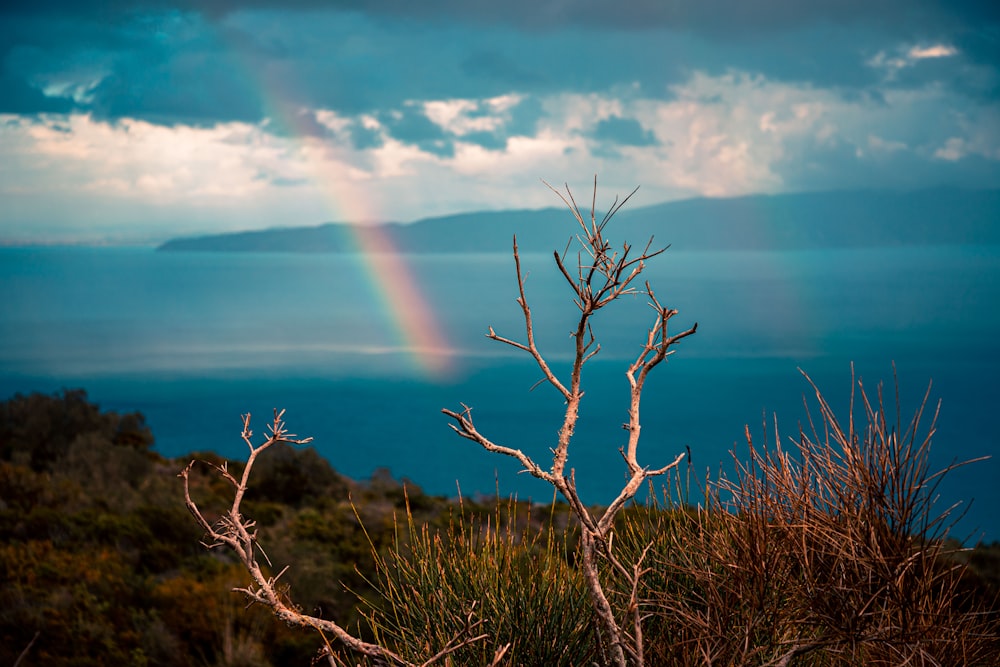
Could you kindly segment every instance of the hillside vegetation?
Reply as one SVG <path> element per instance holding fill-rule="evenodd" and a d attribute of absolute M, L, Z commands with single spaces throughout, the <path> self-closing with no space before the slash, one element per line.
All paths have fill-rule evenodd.
<path fill-rule="evenodd" d="M 317 647 L 307 635 L 273 623 L 267 613 L 250 607 L 229 589 L 246 584 L 247 576 L 228 553 L 206 550 L 200 543 L 202 535 L 184 506 L 179 473 L 189 459 L 164 459 L 153 450 L 154 440 L 141 415 L 103 412 L 79 389 L 54 395 L 18 395 L 0 405 L 0 664 L 11 665 L 30 643 L 21 665 L 308 665 Z M 372 577 L 373 548 L 384 549 L 393 540 L 394 516 L 404 508 L 404 488 L 384 471 L 363 484 L 341 477 L 311 448 L 297 450 L 277 447 L 261 465 L 245 509 L 259 520 L 274 562 L 296 562 L 287 579 L 301 603 L 348 624 L 356 618 L 357 594 L 368 594 L 365 577 Z M 414 487 L 409 490 L 415 517 L 434 526 L 446 521 L 451 508 L 447 500 L 427 497 Z M 210 475 L 194 475 L 191 484 L 209 506 L 222 504 L 225 490 Z M 198 458 L 225 463 L 213 454 L 198 454 Z M 229 461 L 230 470 L 240 470 L 241 462 Z"/>
<path fill-rule="evenodd" d="M 0 406 L 0 664 L 40 665 L 309 665 L 318 647 L 312 632 L 288 629 L 229 589 L 247 584 L 246 572 L 225 551 L 207 551 L 200 543 L 201 533 L 183 506 L 179 472 L 188 458 L 169 460 L 157 455 L 141 415 L 103 412 L 80 389 L 53 395 L 15 396 Z M 312 448 L 277 447 L 262 458 L 245 509 L 261 526 L 261 541 L 275 566 L 292 565 L 282 579 L 301 606 L 353 627 L 372 608 L 387 640 L 435 644 L 457 629 L 437 622 L 459 598 L 475 601 L 497 639 L 469 649 L 455 664 L 475 664 L 505 638 L 522 637 L 521 664 L 581 664 L 594 650 L 585 592 L 574 565 L 575 538 L 546 528 L 566 526 L 566 506 L 531 508 L 523 503 L 463 506 L 404 487 L 382 472 L 362 484 L 341 477 Z M 686 604 L 690 625 L 656 624 L 649 639 L 653 650 L 665 653 L 652 664 L 705 664 L 697 655 L 684 662 L 669 654 L 689 640 L 670 632 L 698 633 L 697 621 L 722 623 L 736 633 L 747 627 L 740 615 L 760 614 L 754 636 L 758 642 L 779 629 L 779 614 L 807 613 L 790 597 L 780 606 L 782 592 L 791 593 L 791 571 L 771 568 L 780 561 L 781 542 L 770 543 L 765 554 L 747 554 L 742 567 L 759 569 L 770 581 L 739 577 L 718 551 L 743 547 L 725 543 L 696 512 L 660 512 L 639 506 L 624 517 L 631 531 L 659 536 L 648 563 L 654 570 L 646 582 L 665 620 Z M 962 554 L 961 590 L 954 603 L 964 609 L 995 600 L 1000 576 L 1000 543 Z M 208 505 L 223 507 L 227 490 L 211 475 L 192 475 L 194 493 Z M 711 598 L 699 577 L 730 575 L 726 586 L 753 585 L 760 589 L 728 591 L 741 598 Z M 860 604 L 850 596 L 872 595 L 862 589 L 818 601 L 830 606 Z M 733 648 L 743 645 L 735 634 L 720 638 Z M 198 457 L 222 464 L 222 459 L 204 453 Z M 230 470 L 240 471 L 240 461 L 228 461 Z M 839 664 L 835 657 L 826 659 L 814 664 Z"/>
<path fill-rule="evenodd" d="M 287 628 L 230 590 L 247 584 L 247 573 L 225 551 L 207 551 L 199 542 L 202 535 L 183 506 L 179 472 L 188 458 L 167 460 L 152 451 L 153 438 L 140 415 L 103 412 L 79 389 L 53 395 L 15 396 L 0 406 L 0 664 L 12 665 L 27 648 L 19 665 L 309 665 L 318 647 L 312 632 Z M 244 509 L 260 523 L 262 543 L 274 565 L 292 564 L 282 579 L 301 606 L 355 628 L 367 612 L 384 638 L 415 652 L 444 640 L 458 628 L 438 622 L 449 613 L 454 625 L 473 600 L 493 640 L 468 647 L 455 664 L 483 664 L 497 643 L 521 638 L 513 664 L 586 664 L 595 651 L 585 591 L 574 567 L 575 535 L 563 533 L 568 508 L 531 507 L 506 501 L 488 506 L 429 497 L 380 473 L 363 484 L 340 477 L 312 448 L 279 447 L 262 459 Z M 659 619 L 650 630 L 651 664 L 705 664 L 704 658 L 686 649 L 705 624 L 718 624 L 716 660 L 728 663 L 745 639 L 770 643 L 790 614 L 806 612 L 793 594 L 804 589 L 778 541 L 763 543 L 769 553 L 742 553 L 743 561 L 727 562 L 754 542 L 712 529 L 720 517 L 705 522 L 695 510 L 680 512 L 637 506 L 622 519 L 633 547 L 652 534 L 657 538 L 648 562 L 653 572 L 645 581 Z M 1000 543 L 943 559 L 942 565 L 961 563 L 960 587 L 953 602 L 959 610 L 994 604 L 1000 579 Z M 828 615 L 840 614 L 876 591 L 817 588 L 815 603 L 823 600 Z M 223 506 L 227 490 L 211 474 L 192 475 L 193 490 L 207 505 Z M 706 587 L 704 578 L 713 574 L 726 579 L 723 589 Z M 831 657 L 792 664 L 850 664 Z M 868 623 L 862 617 L 835 616 L 842 623 Z M 372 637 L 372 623 L 363 622 L 360 629 Z M 982 652 L 973 664 L 991 664 Z M 242 463 L 229 460 L 229 470 L 238 471 Z M 209 453 L 197 457 L 223 464 Z M 667 622 L 678 613 L 685 623 Z"/>

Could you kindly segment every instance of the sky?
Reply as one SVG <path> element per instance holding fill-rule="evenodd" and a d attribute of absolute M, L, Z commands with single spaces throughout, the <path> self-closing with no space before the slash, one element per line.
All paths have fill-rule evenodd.
<path fill-rule="evenodd" d="M 1000 187 L 1000 3 L 920 0 L 633 0 L 625 3 L 582 0 L 480 2 L 471 0 L 33 0 L 2 3 L 0 15 L 0 243 L 155 243 L 175 236 L 328 222 L 408 221 L 455 212 L 561 205 L 540 179 L 588 191 L 595 174 L 608 197 L 640 187 L 635 206 L 683 198 L 861 188 Z"/>

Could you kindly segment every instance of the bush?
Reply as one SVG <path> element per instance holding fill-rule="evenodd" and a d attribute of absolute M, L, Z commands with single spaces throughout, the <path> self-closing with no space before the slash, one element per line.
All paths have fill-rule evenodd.
<path fill-rule="evenodd" d="M 278 445 L 266 458 L 261 460 L 256 471 L 254 485 L 248 500 L 276 502 L 298 508 L 304 504 L 315 504 L 319 498 L 331 501 L 345 500 L 348 496 L 349 484 L 311 447 L 296 449 L 287 445 Z"/>
<path fill-rule="evenodd" d="M 454 652 L 450 658 L 461 665 L 488 665 L 501 648 L 508 646 L 504 664 L 550 666 L 592 664 L 598 654 L 596 631 L 582 574 L 569 564 L 565 534 L 531 525 L 530 519 L 518 526 L 518 505 L 510 500 L 504 513 L 499 503 L 493 516 L 465 515 L 463 507 L 444 532 L 417 525 L 408 511 L 404 531 L 387 555 L 376 557 L 375 578 L 371 583 L 378 597 L 366 601 L 368 627 L 376 643 L 388 646 L 400 656 L 415 662 L 454 642 L 456 637 L 485 634 L 484 640 L 471 643 Z"/>
<path fill-rule="evenodd" d="M 626 515 L 621 544 L 634 553 L 652 544 L 643 593 L 650 661 L 662 665 L 749 664 L 860 665 L 938 664 L 993 664 L 999 654 L 997 614 L 962 585 L 966 570 L 947 539 L 951 511 L 935 509 L 935 490 L 945 471 L 931 471 L 928 456 L 934 424 L 919 432 L 926 399 L 908 425 L 901 421 L 898 406 L 892 422 L 887 417 L 881 389 L 870 397 L 859 381 L 861 414 L 842 428 L 818 389 L 813 386 L 820 411 L 820 432 L 802 432 L 789 451 L 779 441 L 758 448 L 748 434 L 749 461 L 737 463 L 735 477 L 721 479 L 710 488 L 705 508 L 667 512 L 656 506 Z"/>

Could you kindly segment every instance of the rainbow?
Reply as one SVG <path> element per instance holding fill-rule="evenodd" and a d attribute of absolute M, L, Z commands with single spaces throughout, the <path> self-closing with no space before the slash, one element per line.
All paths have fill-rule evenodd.
<path fill-rule="evenodd" d="M 426 378 L 439 380 L 448 378 L 453 370 L 454 351 L 439 324 L 438 318 L 422 292 L 403 255 L 397 251 L 390 236 L 380 227 L 351 223 L 349 228 L 369 281 L 381 305 L 386 318 L 401 348 L 406 351 L 413 367 Z"/>
<path fill-rule="evenodd" d="M 363 223 L 383 220 L 370 194 L 332 171 L 329 161 L 309 157 L 309 167 L 313 181 L 320 187 L 331 219 L 344 220 L 369 284 L 395 340 L 395 346 L 405 353 L 411 368 L 427 380 L 445 380 L 452 374 L 455 352 L 439 323 L 439 319 L 422 291 L 404 255 L 398 251 L 393 240 L 383 227 Z M 263 95 L 268 117 L 291 135 L 300 146 L 305 146 L 314 129 L 305 127 L 303 113 L 280 101 L 285 98 L 279 94 Z M 316 151 L 303 151 L 306 156 L 314 155 Z"/>

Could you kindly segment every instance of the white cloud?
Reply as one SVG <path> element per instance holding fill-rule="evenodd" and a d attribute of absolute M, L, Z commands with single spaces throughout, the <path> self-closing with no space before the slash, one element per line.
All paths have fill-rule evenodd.
<path fill-rule="evenodd" d="M 956 161 L 967 155 L 966 143 L 962 138 L 956 137 L 952 137 L 947 140 L 943 146 L 937 149 L 934 153 L 934 157 L 944 160 L 951 161 Z"/>
<path fill-rule="evenodd" d="M 487 130 L 494 129 L 497 123 L 497 119 L 470 119 L 467 113 L 478 110 L 479 106 L 474 100 L 458 99 L 454 100 L 427 101 L 422 104 L 424 112 L 430 120 L 445 129 L 456 134 L 465 134 L 476 129 Z M 469 123 L 474 120 L 479 121 L 487 120 L 487 124 L 481 124 Z"/>
<path fill-rule="evenodd" d="M 958 54 L 958 50 L 954 47 L 946 44 L 933 44 L 929 45 L 900 45 L 895 48 L 893 55 L 889 55 L 883 49 L 867 60 L 866 64 L 873 68 L 883 70 L 886 81 L 893 81 L 901 70 L 915 65 L 922 60 L 950 57 Z"/>
<path fill-rule="evenodd" d="M 882 137 L 870 134 L 867 142 L 870 149 L 876 152 L 880 151 L 888 153 L 893 153 L 905 150 L 909 147 L 905 143 L 898 141 L 888 140 Z"/>
<path fill-rule="evenodd" d="M 337 133 L 343 132 L 349 128 L 351 123 L 351 119 L 340 115 L 337 112 L 325 109 L 319 109 L 314 112 L 315 119 L 318 123 Z M 370 118 L 366 120 L 374 120 Z"/>
<path fill-rule="evenodd" d="M 425 101 L 419 104 L 428 118 L 433 122 L 454 135 L 461 136 L 476 132 L 492 132 L 502 129 L 510 120 L 510 110 L 523 99 L 523 95 L 509 94 L 481 100 L 465 99 L 433 100 Z"/>
<path fill-rule="evenodd" d="M 887 76 L 894 77 L 898 70 L 908 66 L 908 61 L 902 57 L 894 57 L 888 56 L 884 51 L 880 51 L 866 61 L 867 65 L 874 68 L 886 70 Z"/>
<path fill-rule="evenodd" d="M 369 173 L 369 178 L 390 179 L 406 176 L 415 177 L 419 170 L 419 164 L 435 160 L 434 156 L 422 151 L 419 147 L 388 138 L 381 146 L 372 150 L 372 168 Z"/>
<path fill-rule="evenodd" d="M 508 140 L 506 150 L 499 152 L 485 149 L 475 144 L 461 143 L 457 147 L 455 157 L 447 162 L 452 164 L 457 172 L 468 175 L 479 175 L 484 177 L 500 174 L 512 178 L 517 172 L 536 168 L 534 170 L 554 168 L 565 160 L 566 153 L 582 146 L 584 142 L 578 137 L 569 137 L 546 128 L 533 137 L 513 137 Z"/>
<path fill-rule="evenodd" d="M 169 200 L 200 195 L 203 191 L 221 187 L 232 196 L 244 195 L 250 187 L 255 167 L 252 163 L 275 157 L 272 149 L 250 140 L 259 130 L 250 125 L 226 124 L 207 129 L 184 126 L 167 127 L 128 119 L 116 124 L 92 120 L 88 115 L 71 115 L 64 118 L 49 117 L 21 126 L 31 140 L 31 153 L 26 162 L 29 169 L 57 170 L 59 177 L 46 182 L 44 187 L 71 191 L 78 188 L 114 196 L 142 198 L 152 195 Z"/>
<path fill-rule="evenodd" d="M 84 82 L 70 81 L 52 81 L 45 84 L 41 89 L 42 93 L 49 97 L 60 97 L 69 98 L 78 104 L 88 104 L 94 101 L 94 91 L 103 79 L 92 79 L 94 80 Z"/>
<path fill-rule="evenodd" d="M 1000 146 L 995 138 L 996 128 L 993 129 L 993 137 L 986 136 L 986 132 L 974 134 L 968 137 L 949 137 L 942 146 L 934 151 L 934 157 L 945 161 L 954 162 L 970 156 L 975 156 L 992 160 L 1000 160 Z"/>
<path fill-rule="evenodd" d="M 922 59 L 947 57 L 955 55 L 958 53 L 957 49 L 949 45 L 939 44 L 927 46 L 915 46 L 910 49 L 907 54 L 908 58 L 913 61 Z"/>

